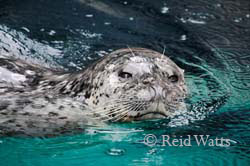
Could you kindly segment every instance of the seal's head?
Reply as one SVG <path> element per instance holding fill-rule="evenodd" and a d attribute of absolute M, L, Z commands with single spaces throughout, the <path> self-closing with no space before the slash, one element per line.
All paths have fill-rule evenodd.
<path fill-rule="evenodd" d="M 89 73 L 96 73 L 91 75 L 91 90 L 86 93 L 90 94 L 86 98 L 85 102 L 93 108 L 94 113 L 103 119 L 114 121 L 127 121 L 162 118 L 173 116 L 176 111 L 184 107 L 183 99 L 185 98 L 187 92 L 184 77 L 184 71 L 180 68 L 171 60 L 165 56 L 157 52 L 148 49 L 140 48 L 129 48 L 127 49 L 121 49 L 114 52 L 104 58 L 89 69 Z"/>

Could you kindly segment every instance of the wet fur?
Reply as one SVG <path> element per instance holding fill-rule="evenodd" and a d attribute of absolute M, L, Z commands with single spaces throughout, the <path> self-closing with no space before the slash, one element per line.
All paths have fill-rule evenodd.
<path fill-rule="evenodd" d="M 147 114 L 153 114 L 157 113 L 157 115 L 149 115 L 156 118 L 171 117 L 176 109 L 180 109 L 181 105 L 186 94 L 186 88 L 182 71 L 169 59 L 161 54 L 151 50 L 139 48 L 117 50 L 116 51 L 98 61 L 82 71 L 74 73 L 69 73 L 56 69 L 51 69 L 37 65 L 31 64 L 24 61 L 11 58 L 0 58 L 0 67 L 14 73 L 25 77 L 25 81 L 15 81 L 9 80 L 5 81 L 0 78 L 0 135 L 5 135 L 14 136 L 19 135 L 42 136 L 53 136 L 61 134 L 82 131 L 89 125 L 97 125 L 96 121 L 122 121 L 143 120 L 147 118 Z M 128 81 L 112 89 L 108 83 L 108 76 L 122 69 L 124 63 L 132 57 L 138 56 L 143 56 L 147 64 L 157 62 L 172 66 L 180 78 L 180 84 L 174 84 L 170 86 L 167 79 L 169 77 L 167 73 L 162 72 L 156 65 L 152 67 L 153 76 L 153 80 L 147 80 L 148 76 L 145 74 L 135 79 Z M 171 94 L 166 99 L 164 106 L 167 111 L 161 112 L 150 111 L 150 106 L 155 102 L 153 99 L 147 100 L 138 96 L 138 92 L 145 89 L 152 88 L 149 82 L 161 82 L 160 86 L 168 85 L 165 93 Z M 141 81 L 141 80 L 149 81 L 147 83 Z"/>

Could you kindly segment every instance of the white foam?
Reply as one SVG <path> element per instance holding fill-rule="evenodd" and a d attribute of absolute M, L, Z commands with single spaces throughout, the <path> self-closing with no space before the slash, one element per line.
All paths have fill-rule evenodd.
<path fill-rule="evenodd" d="M 161 12 L 163 14 L 165 14 L 169 12 L 169 8 L 167 7 L 162 7 Z"/>

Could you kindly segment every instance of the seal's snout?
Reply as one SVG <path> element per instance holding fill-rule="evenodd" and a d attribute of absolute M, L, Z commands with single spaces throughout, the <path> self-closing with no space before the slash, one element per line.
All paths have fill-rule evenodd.
<path fill-rule="evenodd" d="M 148 77 L 144 79 L 143 78 L 142 83 L 145 85 L 151 84 L 154 80 L 154 78 L 152 77 Z"/>
<path fill-rule="evenodd" d="M 163 87 L 159 85 L 155 85 L 153 86 L 152 87 L 153 91 L 154 95 L 153 93 L 154 99 L 155 100 L 161 100 L 165 99 L 166 95 L 166 93 Z"/>

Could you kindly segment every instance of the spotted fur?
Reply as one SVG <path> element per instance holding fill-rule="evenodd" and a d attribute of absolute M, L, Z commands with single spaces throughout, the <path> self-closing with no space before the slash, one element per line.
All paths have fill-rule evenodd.
<path fill-rule="evenodd" d="M 13 135 L 52 136 L 68 132 L 81 131 L 88 125 L 96 124 L 95 120 L 100 121 L 128 121 L 170 117 L 174 115 L 175 111 L 179 109 L 186 109 L 183 101 L 187 92 L 184 77 L 184 72 L 175 63 L 165 56 L 157 52 L 148 49 L 140 48 L 131 48 L 127 49 L 120 49 L 101 59 L 84 70 L 79 72 L 69 73 L 60 70 L 52 69 L 28 63 L 24 61 L 10 58 L 0 58 L 0 135 Z"/>

